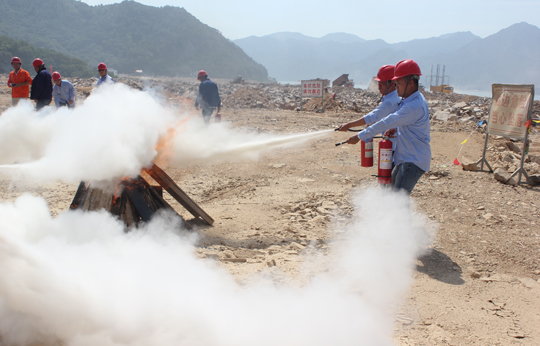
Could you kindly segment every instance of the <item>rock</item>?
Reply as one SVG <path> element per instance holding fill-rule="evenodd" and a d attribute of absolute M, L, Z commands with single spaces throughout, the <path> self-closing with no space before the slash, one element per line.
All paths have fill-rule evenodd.
<path fill-rule="evenodd" d="M 247 262 L 247 259 L 245 258 L 223 258 L 222 261 L 233 262 Z"/>
<path fill-rule="evenodd" d="M 513 163 L 515 159 L 514 155 L 510 152 L 506 151 L 502 153 L 501 158 L 503 162 Z"/>
<path fill-rule="evenodd" d="M 510 141 L 508 141 L 504 143 L 508 148 L 510 150 L 516 153 L 521 154 L 522 151 L 521 148 L 514 143 Z"/>
<path fill-rule="evenodd" d="M 538 155 L 529 155 L 529 159 L 531 163 L 532 162 L 535 163 L 540 164 L 540 156 Z"/>
<path fill-rule="evenodd" d="M 434 114 L 433 119 L 446 122 L 447 121 L 448 121 L 450 116 L 450 112 L 444 111 L 438 111 Z"/>
<path fill-rule="evenodd" d="M 334 202 L 330 201 L 323 201 L 321 205 L 322 208 L 327 209 L 336 209 L 338 208 L 335 204 Z"/>
<path fill-rule="evenodd" d="M 303 246 L 295 242 L 293 242 L 290 244 L 290 248 L 295 250 L 300 251 L 304 250 L 305 246 Z"/>
<path fill-rule="evenodd" d="M 518 278 L 519 281 L 526 287 L 531 289 L 536 288 L 539 286 L 538 282 L 531 278 L 526 278 Z"/>
<path fill-rule="evenodd" d="M 480 206 L 476 209 L 479 210 L 483 210 L 486 208 L 484 206 Z"/>
<path fill-rule="evenodd" d="M 464 123 L 472 121 L 473 121 L 477 120 L 473 117 L 463 117 L 459 119 L 459 120 L 460 123 Z"/>
<path fill-rule="evenodd" d="M 468 105 L 464 102 L 459 102 L 455 104 L 454 104 L 453 108 L 463 108 L 467 106 Z"/>
<path fill-rule="evenodd" d="M 475 271 L 474 273 L 473 271 L 470 275 L 471 278 L 478 279 L 481 277 L 481 274 Z"/>
<path fill-rule="evenodd" d="M 540 184 L 540 175 L 531 175 L 533 176 L 529 176 L 529 177 L 531 180 L 533 184 Z"/>
<path fill-rule="evenodd" d="M 467 163 L 462 163 L 462 169 L 465 171 L 478 171 L 480 169 L 477 164 L 476 162 L 471 162 Z"/>
<path fill-rule="evenodd" d="M 268 261 L 267 262 L 268 267 L 272 267 L 277 265 L 275 259 L 270 259 L 272 260 Z"/>
<path fill-rule="evenodd" d="M 517 181 L 512 177 L 511 179 L 511 174 L 501 168 L 498 168 L 494 173 L 494 178 L 499 181 L 506 184 L 511 185 L 517 185 Z"/>

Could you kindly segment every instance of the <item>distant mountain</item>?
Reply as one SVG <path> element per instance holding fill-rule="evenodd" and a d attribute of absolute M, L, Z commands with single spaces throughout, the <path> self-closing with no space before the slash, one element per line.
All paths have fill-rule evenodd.
<path fill-rule="evenodd" d="M 446 65 L 446 72 L 450 77 L 450 84 L 468 90 L 491 90 L 491 83 L 532 84 L 540 85 L 540 28 L 524 22 L 513 25 L 483 39 L 476 40 L 448 54 L 440 54 L 420 59 L 421 67 L 437 62 Z"/>
<path fill-rule="evenodd" d="M 194 76 L 199 69 L 205 69 L 211 77 L 233 78 L 239 75 L 246 79 L 266 81 L 268 77 L 266 69 L 247 55 L 236 45 L 225 37 L 218 31 L 202 23 L 182 8 L 169 6 L 159 7 L 146 6 L 133 1 L 126 1 L 110 5 L 90 6 L 82 2 L 74 0 L 0 0 L 0 34 L 26 41 L 37 47 L 52 49 L 84 59 L 94 70 L 99 62 L 105 62 L 110 69 L 116 69 L 120 73 L 131 73 L 139 69 L 148 74 L 171 76 Z"/>
<path fill-rule="evenodd" d="M 332 78 L 335 68 L 341 66 L 355 62 L 368 56 L 374 51 L 386 48 L 389 44 L 381 40 L 374 40 L 366 41 L 354 35 L 342 34 L 330 34 L 320 38 L 309 37 L 298 33 L 283 32 L 259 37 L 253 36 L 233 41 L 256 61 L 264 65 L 268 70 L 270 76 L 281 81 L 293 81 L 304 78 L 313 78 L 317 77 Z"/>
<path fill-rule="evenodd" d="M 261 37 L 253 36 L 233 41 L 255 60 L 267 67 L 270 76 L 282 81 L 292 81 L 317 77 L 333 79 L 344 73 L 349 73 L 351 78 L 358 82 L 368 83 L 382 64 L 394 64 L 400 60 L 412 57 L 416 59 L 426 56 L 432 56 L 442 52 L 451 53 L 481 38 L 469 32 L 459 32 L 426 39 L 420 39 L 393 44 L 389 44 L 382 40 L 365 40 L 355 35 L 340 33 L 329 34 L 320 38 L 311 37 L 298 33 L 281 32 Z"/>
<path fill-rule="evenodd" d="M 41 58 L 45 63 L 48 69 L 51 65 L 54 71 L 59 71 L 63 77 L 89 77 L 96 74 L 90 70 L 87 63 L 81 59 L 72 57 L 49 49 L 37 48 L 24 41 L 14 39 L 4 36 L 0 36 L 0 73 L 8 73 L 12 71 L 11 60 L 15 55 L 21 59 L 23 69 L 29 71 L 32 77 L 35 73 L 32 63 L 35 58 Z"/>
<path fill-rule="evenodd" d="M 365 42 L 366 40 L 359 37 L 355 35 L 346 33 L 330 33 L 320 38 L 321 41 L 332 41 L 341 43 L 345 44 L 361 42 Z"/>

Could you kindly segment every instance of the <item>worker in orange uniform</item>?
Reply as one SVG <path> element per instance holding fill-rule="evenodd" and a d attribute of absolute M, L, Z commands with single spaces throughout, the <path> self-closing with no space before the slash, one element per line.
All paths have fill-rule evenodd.
<path fill-rule="evenodd" d="M 29 99 L 29 87 L 32 82 L 29 72 L 21 68 L 22 65 L 20 57 L 12 57 L 11 64 L 14 70 L 10 72 L 9 77 L 7 82 L 8 86 L 12 88 L 12 106 L 16 106 L 21 99 Z"/>

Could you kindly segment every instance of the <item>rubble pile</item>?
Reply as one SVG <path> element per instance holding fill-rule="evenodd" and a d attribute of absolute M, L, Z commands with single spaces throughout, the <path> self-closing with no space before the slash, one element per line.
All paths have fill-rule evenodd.
<path fill-rule="evenodd" d="M 76 88 L 82 88 L 80 87 L 88 88 L 95 87 L 97 83 L 98 78 L 96 77 L 86 78 L 74 77 L 68 79 L 74 86 Z"/>
<path fill-rule="evenodd" d="M 506 184 L 513 185 L 517 185 L 517 177 L 510 177 L 520 167 L 522 150 L 521 143 L 517 144 L 510 140 L 506 140 L 501 136 L 496 136 L 497 143 L 487 149 L 486 157 L 490 165 L 494 172 L 494 179 Z M 533 183 L 540 184 L 540 155 L 526 154 L 523 167 L 531 179 Z M 464 163 L 462 166 L 464 170 L 475 171 L 480 169 L 479 165 L 475 163 Z M 532 143 L 533 146 L 538 144 Z"/>
<path fill-rule="evenodd" d="M 491 106 L 491 99 L 484 97 L 475 97 L 471 100 L 471 96 L 468 96 L 469 102 L 461 101 L 453 103 L 448 100 L 441 99 L 443 100 L 432 99 L 428 101 L 431 119 L 444 122 L 450 121 L 465 122 L 478 122 L 481 120 L 486 120 Z"/>
<path fill-rule="evenodd" d="M 266 109 L 275 108 L 274 100 L 269 93 L 264 91 L 260 89 L 250 88 L 243 88 L 227 96 L 222 96 L 222 100 L 224 107 L 231 108 L 264 108 Z"/>

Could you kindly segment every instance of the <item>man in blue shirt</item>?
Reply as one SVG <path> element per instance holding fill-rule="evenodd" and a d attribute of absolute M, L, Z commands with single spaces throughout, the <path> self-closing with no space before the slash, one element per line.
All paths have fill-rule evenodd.
<path fill-rule="evenodd" d="M 98 66 L 98 72 L 100 76 L 100 77 L 97 82 L 97 86 L 99 87 L 102 83 L 108 84 L 111 83 L 115 83 L 115 81 L 108 75 L 108 71 L 107 67 L 105 63 L 100 63 Z"/>
<path fill-rule="evenodd" d="M 347 143 L 354 144 L 360 139 L 366 142 L 372 139 L 375 135 L 396 128 L 396 143 L 394 159 L 395 166 L 392 172 L 392 185 L 395 190 L 405 190 L 410 194 L 421 176 L 430 169 L 431 156 L 429 111 L 427 103 L 423 96 L 418 90 L 419 79 L 421 72 L 417 63 L 410 59 L 401 61 L 396 66 L 394 80 L 396 84 L 397 94 L 402 98 L 397 111 L 385 117 L 349 139 Z"/>
<path fill-rule="evenodd" d="M 377 107 L 372 112 L 359 119 L 342 125 L 337 129 L 340 131 L 346 131 L 350 128 L 359 126 L 368 125 L 375 123 L 397 110 L 400 99 L 397 93 L 395 83 L 392 79 L 394 78 L 395 65 L 384 65 L 379 70 L 375 79 L 378 83 L 379 92 L 380 92 L 382 96 Z M 391 140 L 395 148 L 395 140 L 393 137 Z"/>
<path fill-rule="evenodd" d="M 36 58 L 33 62 L 33 66 L 37 74 L 33 80 L 31 85 L 31 89 L 30 98 L 36 102 L 36 110 L 39 110 L 44 107 L 50 104 L 52 100 L 52 79 L 51 74 L 47 70 L 43 62 L 40 58 Z"/>
<path fill-rule="evenodd" d="M 196 109 L 199 110 L 199 105 L 202 110 L 202 114 L 204 122 L 208 125 L 210 121 L 210 118 L 214 110 L 217 109 L 215 121 L 219 123 L 220 119 L 221 100 L 219 94 L 218 88 L 215 82 L 211 81 L 208 77 L 207 73 L 203 70 L 199 71 L 197 79 L 201 82 L 199 86 L 199 93 L 196 100 L 195 105 Z"/>
<path fill-rule="evenodd" d="M 53 96 L 56 107 L 66 106 L 69 108 L 75 107 L 75 100 L 76 92 L 74 86 L 69 81 L 63 80 L 59 72 L 55 71 L 52 75 L 52 78 L 55 85 L 53 87 Z"/>

